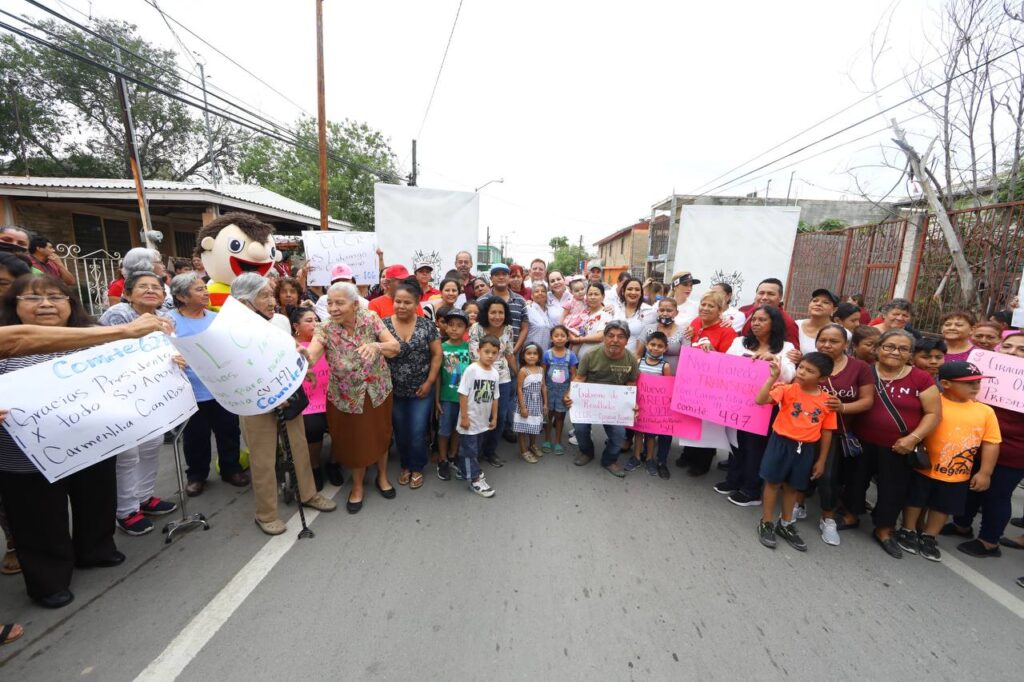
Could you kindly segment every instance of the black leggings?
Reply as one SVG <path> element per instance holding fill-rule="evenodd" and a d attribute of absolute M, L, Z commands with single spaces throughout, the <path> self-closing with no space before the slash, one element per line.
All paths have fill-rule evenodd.
<path fill-rule="evenodd" d="M 894 452 L 891 448 L 877 445 L 862 441 L 863 453 L 857 460 L 856 469 L 851 482 L 843 491 L 843 504 L 846 510 L 856 516 L 865 513 L 865 495 L 873 476 L 877 475 L 877 499 L 872 515 L 875 528 L 894 528 L 897 520 L 905 504 L 911 478 L 912 472 L 906 461 L 906 456 Z"/>

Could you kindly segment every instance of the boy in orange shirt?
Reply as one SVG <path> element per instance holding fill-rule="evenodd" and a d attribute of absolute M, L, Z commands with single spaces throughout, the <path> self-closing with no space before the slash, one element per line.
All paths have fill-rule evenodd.
<path fill-rule="evenodd" d="M 759 405 L 779 403 L 779 411 L 772 425 L 772 432 L 763 457 L 759 474 L 764 481 L 762 519 L 758 525 L 758 536 L 764 547 L 775 548 L 777 536 L 783 537 L 795 550 L 806 551 L 807 545 L 798 534 L 792 515 L 799 491 L 807 489 L 811 480 L 819 478 L 823 473 L 833 431 L 837 428 L 837 415 L 827 406 L 828 394 L 819 388 L 819 379 L 831 375 L 833 360 L 823 353 L 814 352 L 804 355 L 798 364 L 794 384 L 775 384 L 781 372 L 778 359 L 771 358 L 771 375 L 761 388 L 755 400 Z M 783 491 L 781 517 L 776 525 L 772 521 L 780 487 Z"/>
<path fill-rule="evenodd" d="M 912 476 L 906 506 L 903 512 L 903 527 L 897 532 L 896 539 L 903 550 L 936 562 L 942 559 L 935 539 L 949 517 L 964 513 L 968 491 L 982 492 L 989 487 L 991 474 L 998 458 L 1001 435 L 996 415 L 991 407 L 975 400 L 980 388 L 981 379 L 987 378 L 975 364 L 963 361 L 947 362 L 939 368 L 938 377 L 941 384 L 942 421 L 924 441 L 930 461 L 930 468 L 916 470 Z M 975 457 L 980 452 L 981 459 L 978 471 L 972 476 Z M 997 545 L 992 554 L 999 552 Z"/>

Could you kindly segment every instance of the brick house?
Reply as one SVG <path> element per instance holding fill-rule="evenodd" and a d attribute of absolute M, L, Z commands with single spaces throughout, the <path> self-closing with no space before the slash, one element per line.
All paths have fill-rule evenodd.
<path fill-rule="evenodd" d="M 602 261 L 604 270 L 604 280 L 608 283 L 615 283 L 620 273 L 624 271 L 629 271 L 635 276 L 642 279 L 648 251 L 648 240 L 650 221 L 645 220 L 619 230 L 593 243 L 598 250 L 597 257 Z"/>

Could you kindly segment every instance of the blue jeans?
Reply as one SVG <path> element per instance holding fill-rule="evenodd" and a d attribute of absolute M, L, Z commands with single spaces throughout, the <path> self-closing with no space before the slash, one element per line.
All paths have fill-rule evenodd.
<path fill-rule="evenodd" d="M 458 454 L 455 461 L 455 465 L 463 475 L 466 481 L 472 482 L 478 478 L 482 473 L 478 462 L 481 444 L 485 434 L 472 434 L 474 435 L 462 434 L 459 435 L 459 445 Z"/>
<path fill-rule="evenodd" d="M 406 398 L 394 397 L 392 415 L 394 436 L 399 452 L 401 467 L 415 472 L 422 472 L 429 459 L 426 440 L 431 410 L 434 404 L 431 391 L 425 398 Z"/>
<path fill-rule="evenodd" d="M 484 434 L 481 454 L 485 457 L 495 456 L 499 438 L 507 424 L 510 429 L 517 402 L 515 397 L 516 385 L 514 381 L 499 384 L 499 405 L 496 428 Z"/>
<path fill-rule="evenodd" d="M 601 425 L 604 430 L 606 437 L 605 446 L 601 458 L 601 465 L 607 467 L 616 462 L 625 439 L 625 427 L 613 425 Z M 574 424 L 578 446 L 581 452 L 590 456 L 594 456 L 595 449 L 591 435 L 593 424 Z"/>
<path fill-rule="evenodd" d="M 1016 469 L 996 464 L 991 475 L 990 487 L 983 492 L 969 492 L 965 513 L 954 518 L 954 523 L 961 528 L 971 527 L 979 510 L 982 516 L 978 537 L 991 545 L 997 543 L 1012 515 L 1011 500 L 1013 492 L 1024 476 L 1024 469 Z M 973 471 L 979 470 L 977 465 Z"/>

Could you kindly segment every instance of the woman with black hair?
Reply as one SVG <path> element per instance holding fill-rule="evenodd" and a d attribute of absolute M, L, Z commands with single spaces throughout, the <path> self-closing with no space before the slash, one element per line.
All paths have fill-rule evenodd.
<path fill-rule="evenodd" d="M 506 425 L 511 428 L 512 415 L 515 407 L 514 397 L 516 385 L 513 378 L 518 372 L 513 352 L 514 345 L 512 328 L 509 322 L 509 308 L 507 303 L 499 297 L 487 296 L 480 304 L 477 323 L 473 324 L 469 332 L 469 351 L 474 362 L 479 359 L 479 348 L 481 340 L 486 336 L 493 336 L 500 341 L 499 354 L 493 365 L 499 376 L 499 394 L 498 419 L 495 429 L 488 431 L 484 437 L 480 459 L 488 462 L 495 467 L 503 467 L 504 462 L 496 453 L 498 438 Z"/>
<path fill-rule="evenodd" d="M 18 277 L 31 273 L 31 268 L 20 258 L 12 254 L 0 252 L 0 297 L 11 286 Z"/>
<path fill-rule="evenodd" d="M 783 383 L 791 383 L 795 375 L 795 364 L 786 356 L 795 347 L 786 340 L 786 324 L 778 308 L 771 306 L 762 306 L 751 312 L 749 330 L 745 336 L 736 338 L 726 354 L 748 357 L 753 360 L 769 362 L 773 357 L 779 361 L 781 369 L 779 381 Z M 730 439 L 733 443 L 732 458 L 725 481 L 714 485 L 715 492 L 727 495 L 730 502 L 739 506 L 759 506 L 761 502 L 761 479 L 759 475 L 761 461 L 769 436 L 736 430 Z"/>
<path fill-rule="evenodd" d="M 838 305 L 835 311 L 832 315 L 832 321 L 841 325 L 852 334 L 861 324 L 861 311 L 856 304 L 845 302 Z"/>

